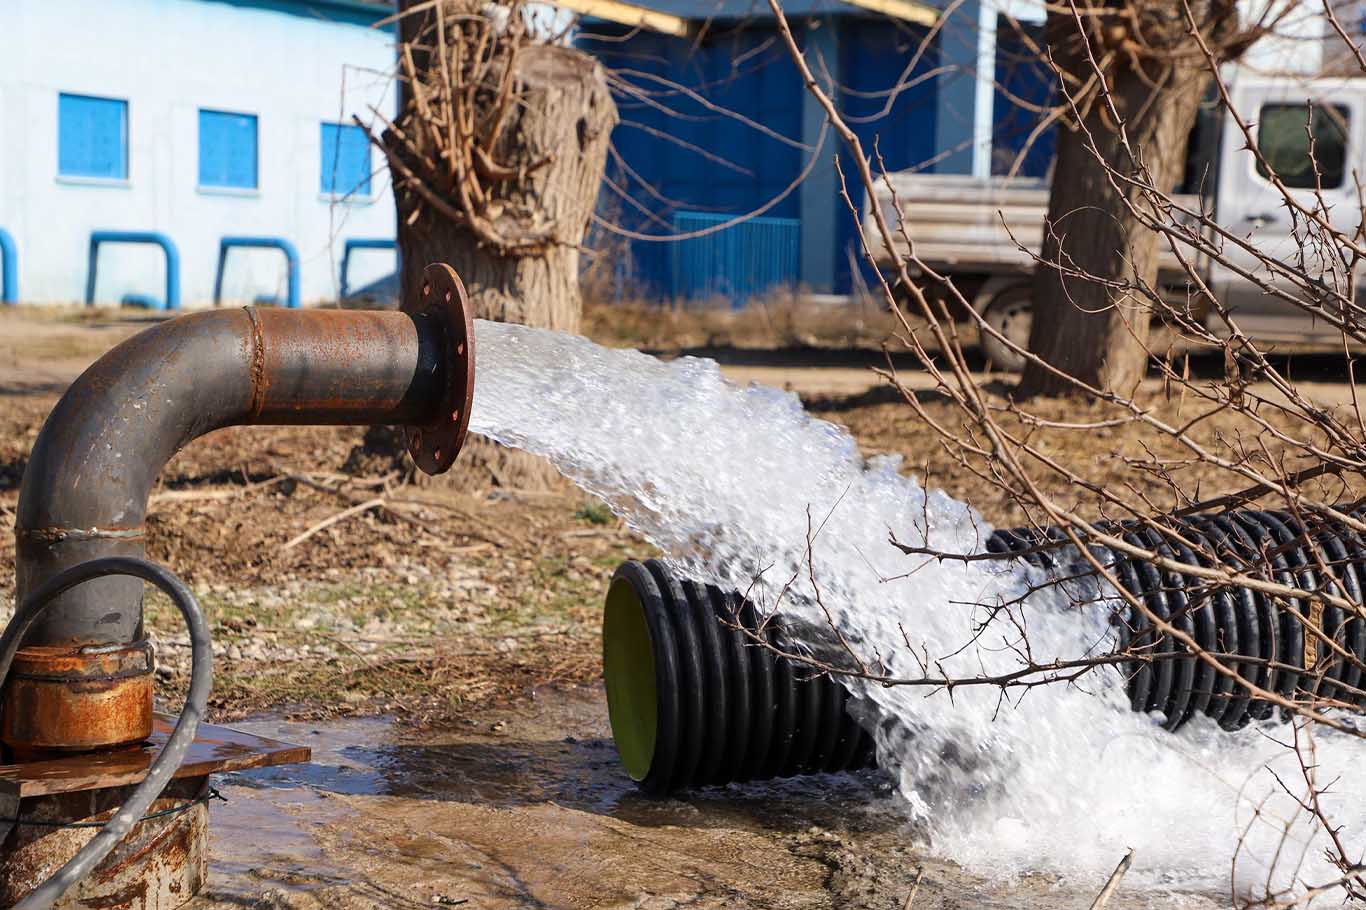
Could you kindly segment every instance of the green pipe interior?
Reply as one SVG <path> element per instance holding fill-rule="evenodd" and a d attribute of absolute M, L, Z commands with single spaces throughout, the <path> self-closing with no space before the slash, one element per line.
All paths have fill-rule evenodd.
<path fill-rule="evenodd" d="M 620 577 L 611 584 L 606 601 L 603 628 L 603 649 L 604 671 L 610 722 L 615 743 L 625 769 L 632 780 L 641 781 L 648 775 L 655 750 L 657 730 L 657 699 L 654 658 L 651 638 L 643 606 L 633 585 Z"/>

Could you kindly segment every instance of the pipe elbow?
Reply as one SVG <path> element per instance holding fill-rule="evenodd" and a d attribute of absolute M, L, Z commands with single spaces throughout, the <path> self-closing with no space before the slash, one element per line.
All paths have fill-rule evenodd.
<path fill-rule="evenodd" d="M 203 311 L 170 320 L 124 341 L 100 358 L 73 383 L 44 423 L 26 466 L 16 516 L 17 592 L 19 599 L 44 579 L 86 560 L 106 556 L 142 556 L 148 497 L 165 463 L 190 441 L 217 428 L 242 424 L 405 425 L 414 461 L 431 474 L 447 469 L 463 442 L 473 391 L 473 331 L 463 287 L 449 266 L 433 265 L 420 298 L 398 311 L 244 309 Z M 141 581 L 112 576 L 86 582 L 60 595 L 26 639 L 25 645 L 97 645 L 130 643 L 141 639 Z"/>

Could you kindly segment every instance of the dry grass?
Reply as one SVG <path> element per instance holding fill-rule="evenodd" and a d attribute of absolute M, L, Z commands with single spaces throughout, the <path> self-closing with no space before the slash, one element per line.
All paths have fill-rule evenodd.
<path fill-rule="evenodd" d="M 886 310 L 874 302 L 818 303 L 805 294 L 784 292 L 753 300 L 746 308 L 734 309 L 724 300 L 666 305 L 636 301 L 618 303 L 588 302 L 584 307 L 583 332 L 595 341 L 612 347 L 631 347 L 664 352 L 703 348 L 771 349 L 796 348 L 842 348 L 879 349 L 885 344 L 897 345 L 892 336 L 896 323 Z"/>

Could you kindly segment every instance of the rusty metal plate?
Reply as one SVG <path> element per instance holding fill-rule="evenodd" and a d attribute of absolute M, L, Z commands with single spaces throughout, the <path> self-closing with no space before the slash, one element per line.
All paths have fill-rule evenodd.
<path fill-rule="evenodd" d="M 151 737 L 146 743 L 127 748 L 75 755 L 61 758 L 0 766 L 0 792 L 21 798 L 129 785 L 142 781 L 149 766 L 169 736 L 175 721 L 175 717 L 157 714 Z M 308 747 L 292 745 L 215 725 L 201 724 L 196 739 L 174 777 L 181 778 L 204 776 L 216 772 L 235 771 L 308 761 L 312 753 Z"/>
<path fill-rule="evenodd" d="M 56 902 L 52 910 L 173 910 L 186 904 L 201 890 L 207 879 L 208 837 L 207 777 L 174 781 L 108 857 Z M 19 814 L 23 820 L 0 846 L 0 906 L 10 906 L 55 872 L 92 838 L 130 794 L 131 786 L 95 791 L 26 798 Z"/>
<path fill-rule="evenodd" d="M 422 286 L 417 297 L 404 300 L 401 309 L 411 315 L 433 316 L 441 320 L 445 328 L 446 391 L 435 421 L 425 425 L 403 427 L 408 450 L 419 468 L 429 474 L 439 474 L 449 469 L 463 445 L 467 432 L 473 399 L 475 362 L 473 321 L 465 289 L 454 269 L 443 263 L 434 263 L 425 267 Z"/>

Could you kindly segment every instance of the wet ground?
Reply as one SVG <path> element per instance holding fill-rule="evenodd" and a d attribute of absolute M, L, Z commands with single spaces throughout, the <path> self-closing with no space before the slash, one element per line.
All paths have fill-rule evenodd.
<path fill-rule="evenodd" d="M 415 734 L 378 717 L 319 724 L 261 719 L 237 725 L 253 732 L 313 747 L 313 763 L 224 776 L 216 783 L 228 801 L 212 803 L 212 864 L 209 890 L 191 905 L 194 910 L 226 910 L 239 907 L 356 910 L 458 906 L 481 910 L 521 908 L 774 908 L 888 908 L 998 908 L 1089 907 L 1100 882 L 1065 884 L 1044 876 L 993 882 L 933 858 L 901 811 L 887 779 L 877 773 L 807 778 L 705 791 L 680 799 L 647 799 L 621 772 L 612 746 L 601 688 L 591 686 L 543 691 L 529 705 L 493 712 L 460 728 Z M 1107 905 L 1116 908 L 1217 906 L 1210 898 L 1164 893 L 1121 892 Z"/>

